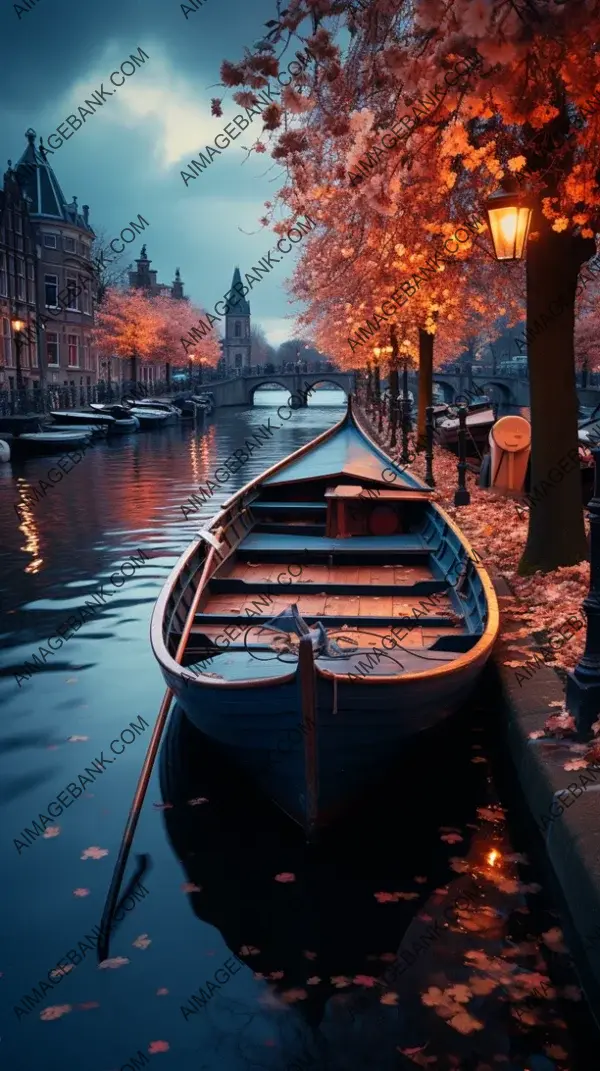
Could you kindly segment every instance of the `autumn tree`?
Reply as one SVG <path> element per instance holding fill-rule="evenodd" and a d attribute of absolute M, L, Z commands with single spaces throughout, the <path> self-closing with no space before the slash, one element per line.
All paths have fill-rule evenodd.
<path fill-rule="evenodd" d="M 133 383 L 137 383 L 138 361 L 151 361 L 161 342 L 161 333 L 162 320 L 152 302 L 140 289 L 123 291 L 110 287 L 106 292 L 103 303 L 97 311 L 93 338 L 100 352 L 109 358 L 113 355 L 131 360 L 131 378 Z"/>
<path fill-rule="evenodd" d="M 317 59 L 312 70 L 263 115 L 273 158 L 287 169 L 277 201 L 299 215 L 307 210 L 329 234 L 332 214 L 346 236 L 349 227 L 362 234 L 361 247 L 348 255 L 374 259 L 379 249 L 370 239 L 378 213 L 386 214 L 392 230 L 400 219 L 412 241 L 418 228 L 426 234 L 470 211 L 483 216 L 486 200 L 510 174 L 520 178 L 522 191 L 531 199 L 533 216 L 526 256 L 527 333 L 532 423 L 532 490 L 537 504 L 530 510 L 529 533 L 519 571 L 549 570 L 580 561 L 587 554 L 578 468 L 564 472 L 565 460 L 577 450 L 577 405 L 574 370 L 575 296 L 580 268 L 595 252 L 594 233 L 600 230 L 599 115 L 593 100 L 598 75 L 597 46 L 600 15 L 593 0 L 572 0 L 568 4 L 531 0 L 520 6 L 499 0 L 373 0 L 356 7 L 341 0 L 297 0 L 279 15 L 267 39 L 238 63 L 222 65 L 224 84 L 260 89 L 280 67 L 275 48 L 306 45 Z M 309 276 L 304 288 L 316 296 L 332 277 L 332 262 L 324 255 L 315 265 L 303 263 Z M 330 310 L 336 321 L 329 333 L 337 334 L 348 311 L 347 302 L 331 296 Z M 377 306 L 388 284 L 377 277 L 372 296 Z M 515 265 L 495 264 L 499 279 L 508 280 Z M 369 264 L 366 274 L 378 275 Z"/>

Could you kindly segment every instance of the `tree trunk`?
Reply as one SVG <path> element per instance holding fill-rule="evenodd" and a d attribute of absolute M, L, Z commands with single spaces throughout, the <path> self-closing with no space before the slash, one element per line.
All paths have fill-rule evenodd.
<path fill-rule="evenodd" d="M 165 371 L 166 385 L 169 390 L 171 383 L 171 365 L 168 361 L 165 366 Z"/>
<path fill-rule="evenodd" d="M 530 513 L 527 541 L 518 569 L 519 575 L 527 575 L 539 570 L 545 572 L 578 563 L 589 555 L 583 519 L 581 477 L 578 456 L 577 401 L 574 356 L 574 304 L 579 268 L 595 251 L 595 241 L 553 232 L 536 208 L 531 230 L 540 232 L 539 240 L 528 242 L 526 267 L 527 285 L 527 328 L 532 436 L 531 464 Z"/>
<path fill-rule="evenodd" d="M 426 408 L 432 405 L 433 370 L 433 358 L 434 336 L 419 327 L 419 368 L 418 401 L 417 451 L 426 450 Z"/>

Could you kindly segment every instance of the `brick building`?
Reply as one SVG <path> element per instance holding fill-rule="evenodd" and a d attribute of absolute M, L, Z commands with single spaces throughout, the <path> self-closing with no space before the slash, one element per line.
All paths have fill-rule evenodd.
<path fill-rule="evenodd" d="M 98 360 L 92 344 L 93 303 L 95 284 L 91 250 L 95 235 L 89 221 L 89 208 L 85 204 L 80 211 L 76 196 L 68 204 L 42 146 L 36 147 L 36 132 L 30 129 L 25 133 L 28 144 L 14 170 L 28 207 L 28 214 L 37 254 L 35 276 L 37 304 L 37 315 L 32 317 L 30 303 L 26 307 L 14 298 L 16 314 L 28 322 L 30 339 L 37 338 L 38 346 L 31 340 L 27 348 L 29 352 L 28 385 L 68 386 L 77 388 L 94 385 L 98 377 Z"/>
<path fill-rule="evenodd" d="M 29 323 L 34 321 L 37 308 L 36 284 L 37 270 L 37 254 L 34 229 L 29 214 L 29 203 L 9 162 L 9 168 L 4 175 L 3 187 L 0 191 L 0 391 L 39 384 L 39 374 L 37 340 L 26 338 L 21 347 L 21 385 L 17 381 L 17 346 L 11 322 L 17 318 Z"/>

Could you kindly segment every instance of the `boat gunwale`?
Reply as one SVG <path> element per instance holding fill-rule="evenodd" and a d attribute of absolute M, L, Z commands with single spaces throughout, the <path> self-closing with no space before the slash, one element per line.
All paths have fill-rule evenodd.
<path fill-rule="evenodd" d="M 472 563 L 482 585 L 488 613 L 486 626 L 476 644 L 470 651 L 457 654 L 457 658 L 442 666 L 399 675 L 369 675 L 360 682 L 374 686 L 393 684 L 396 688 L 419 680 L 435 680 L 464 670 L 488 658 L 499 631 L 499 606 L 492 582 L 486 570 L 477 561 L 469 540 L 441 506 L 424 494 L 423 501 L 435 510 L 455 535 Z M 162 626 L 168 601 L 180 574 L 203 540 L 198 535 L 176 562 L 159 595 L 151 618 L 150 635 L 153 651 L 161 667 L 173 676 L 179 677 L 183 685 L 232 689 L 245 689 L 261 687 L 277 687 L 296 679 L 298 666 L 290 673 L 275 677 L 258 678 L 229 681 L 198 673 L 193 677 L 184 677 L 186 668 L 172 658 L 165 643 Z M 290 461 L 302 455 L 339 431 L 348 420 L 354 421 L 369 444 L 390 461 L 395 468 L 400 468 L 380 445 L 375 442 L 356 414 L 349 395 L 347 411 L 341 419 L 320 435 L 257 476 L 227 499 L 217 514 L 206 523 L 205 531 L 213 531 L 237 501 Z M 338 682 L 348 680 L 348 675 L 323 668 L 315 660 L 315 669 L 318 676 Z M 238 546 L 234 546 L 216 568 L 223 563 Z M 205 578 L 205 587 L 210 581 L 214 573 Z M 423 489 L 431 493 L 431 489 L 423 484 Z M 201 561 L 195 575 L 203 568 Z"/>
<path fill-rule="evenodd" d="M 202 542 L 207 546 L 201 535 L 197 536 L 183 552 L 175 564 L 160 592 L 152 614 L 150 626 L 150 638 L 153 651 L 161 668 L 182 680 L 184 684 L 223 686 L 230 688 L 273 687 L 295 680 L 296 670 L 278 677 L 259 678 L 249 681 L 230 682 L 206 676 L 201 673 L 195 678 L 183 679 L 184 667 L 173 659 L 167 648 L 163 633 L 163 624 L 167 605 L 179 577 L 192 556 Z M 214 532 L 221 521 L 236 502 L 264 481 L 266 477 L 276 472 L 288 462 L 306 453 L 309 449 L 326 440 L 343 427 L 351 411 L 350 396 L 349 405 L 341 419 L 314 439 L 303 445 L 252 479 L 223 503 L 219 512 L 207 521 L 205 531 Z M 203 558 L 194 574 L 201 574 Z M 230 556 L 226 555 L 217 568 Z M 212 575 L 205 580 L 205 585 L 209 583 Z"/>

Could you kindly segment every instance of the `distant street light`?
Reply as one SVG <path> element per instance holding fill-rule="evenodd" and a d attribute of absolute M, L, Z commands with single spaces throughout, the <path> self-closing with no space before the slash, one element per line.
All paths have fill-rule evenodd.
<path fill-rule="evenodd" d="M 22 335 L 25 329 L 26 325 L 24 321 L 18 318 L 14 318 L 11 322 L 12 331 L 14 333 L 16 349 L 16 369 L 17 391 L 23 390 L 22 360 L 21 362 L 22 342 L 23 342 Z"/>

